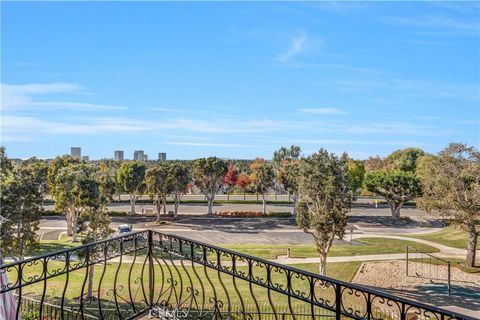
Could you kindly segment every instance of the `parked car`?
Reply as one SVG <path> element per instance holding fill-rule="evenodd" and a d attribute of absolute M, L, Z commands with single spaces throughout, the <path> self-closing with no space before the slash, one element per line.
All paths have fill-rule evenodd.
<path fill-rule="evenodd" d="M 123 242 L 133 241 L 134 240 L 134 236 L 127 236 L 133 232 L 133 227 L 130 223 L 130 225 L 126 224 L 122 224 L 117 227 L 116 233 L 115 231 L 115 236 L 124 236 L 122 239 Z M 137 235 L 136 238 L 137 238 L 137 242 L 141 242 L 145 241 L 145 238 L 141 235 Z"/>
<path fill-rule="evenodd" d="M 118 226 L 115 235 L 125 235 L 131 233 L 133 229 L 131 223 L 130 225 L 126 224 L 122 224 Z"/>

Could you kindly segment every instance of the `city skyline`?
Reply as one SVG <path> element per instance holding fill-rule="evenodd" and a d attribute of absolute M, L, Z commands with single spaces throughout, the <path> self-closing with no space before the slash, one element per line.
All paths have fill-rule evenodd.
<path fill-rule="evenodd" d="M 344 3 L 132 3 L 2 2 L 1 143 L 12 158 L 49 158 L 68 153 L 71 146 L 82 146 L 82 153 L 93 159 L 112 158 L 114 150 L 123 150 L 127 156 L 140 148 L 154 160 L 160 150 L 167 151 L 169 159 L 191 159 L 208 156 L 239 159 L 271 158 L 273 152 L 282 146 L 299 145 L 305 155 L 323 148 L 338 154 L 345 151 L 353 158 L 364 159 L 371 155 L 385 156 L 398 148 L 418 147 L 432 153 L 440 151 L 451 142 L 461 142 L 480 148 L 480 79 L 479 4 L 474 2 Z M 123 24 L 125 18 L 132 18 L 136 24 Z"/>

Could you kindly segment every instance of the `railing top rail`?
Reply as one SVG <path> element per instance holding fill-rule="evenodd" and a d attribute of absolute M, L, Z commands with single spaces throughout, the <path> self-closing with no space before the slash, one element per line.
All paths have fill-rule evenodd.
<path fill-rule="evenodd" d="M 410 246 L 407 245 L 408 250 L 413 250 L 419 253 L 424 254 L 430 257 L 434 258 L 447 264 L 450 264 L 451 262 L 447 260 L 443 259 L 433 255 L 433 254 L 423 251 L 414 247 Z"/>

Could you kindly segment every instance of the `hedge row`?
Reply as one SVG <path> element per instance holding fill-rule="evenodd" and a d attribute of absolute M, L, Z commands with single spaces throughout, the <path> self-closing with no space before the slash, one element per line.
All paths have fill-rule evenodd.
<path fill-rule="evenodd" d="M 262 214 L 262 212 L 258 211 L 224 211 L 222 212 L 218 212 L 214 213 L 218 216 L 223 217 L 242 217 L 246 218 L 255 217 L 278 217 L 282 218 L 291 217 L 291 212 L 268 212 L 266 215 Z"/>

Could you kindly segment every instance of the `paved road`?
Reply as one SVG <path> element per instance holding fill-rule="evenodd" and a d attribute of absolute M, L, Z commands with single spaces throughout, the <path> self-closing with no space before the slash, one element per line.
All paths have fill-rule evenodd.
<path fill-rule="evenodd" d="M 378 205 L 378 208 L 371 204 L 356 201 L 352 206 L 351 212 L 347 215 L 352 216 L 391 216 L 390 208 L 386 205 Z M 215 204 L 213 208 L 214 212 L 235 211 L 262 211 L 262 204 L 246 204 Z M 208 210 L 207 203 L 186 203 L 179 206 L 179 215 L 206 215 Z M 401 215 L 407 217 L 415 219 L 428 215 L 423 211 L 409 206 L 402 208 Z M 267 211 L 274 212 L 291 212 L 293 208 L 292 204 L 267 204 Z M 108 209 L 114 211 L 130 212 L 131 206 L 127 203 L 113 203 L 108 206 Z M 147 212 L 147 210 L 152 210 L 152 212 L 156 212 L 155 206 L 152 204 L 136 204 L 136 211 L 138 213 Z M 168 204 L 166 209 L 169 211 L 173 211 L 173 205 Z M 54 205 L 48 205 L 44 207 L 49 210 L 54 210 Z"/>
<path fill-rule="evenodd" d="M 183 236 L 193 238 L 199 241 L 215 244 L 234 244 L 238 243 L 271 244 L 312 244 L 312 237 L 296 227 L 293 219 L 261 218 L 216 218 L 204 216 L 194 217 L 183 217 L 177 221 L 173 221 L 163 225 L 155 224 L 155 217 L 136 217 L 112 217 L 111 227 L 115 229 L 120 224 L 132 224 L 134 230 L 154 229 L 166 233 L 172 233 Z M 62 216 L 43 218 L 40 223 L 40 232 L 43 240 L 56 240 L 62 231 L 66 231 L 66 222 Z M 352 234 L 385 234 L 400 233 L 400 228 L 363 228 L 357 223 L 371 219 L 367 216 L 355 216 L 350 218 L 351 222 L 346 230 L 353 229 Z M 401 227 L 401 233 L 415 233 L 436 231 L 436 228 L 420 228 L 416 225 L 407 225 Z M 350 239 L 350 232 L 347 232 L 346 239 Z"/>

